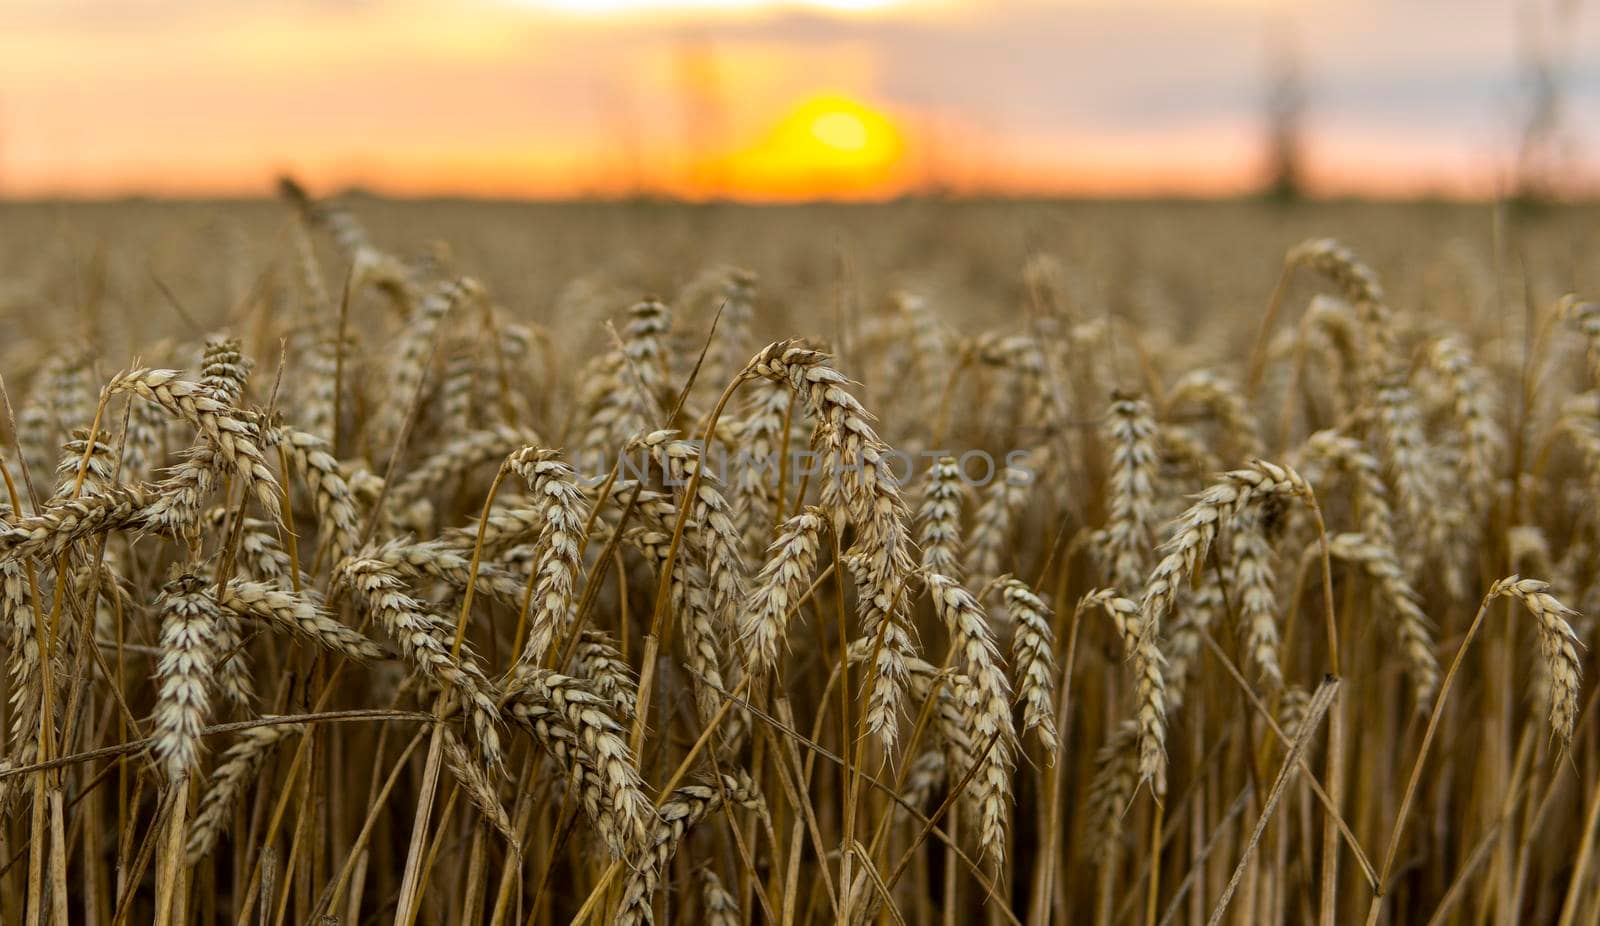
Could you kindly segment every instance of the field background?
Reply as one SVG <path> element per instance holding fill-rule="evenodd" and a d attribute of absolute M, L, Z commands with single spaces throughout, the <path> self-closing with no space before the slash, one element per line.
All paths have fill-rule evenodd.
<path fill-rule="evenodd" d="M 123 917 L 225 922 L 246 913 L 294 923 L 331 910 L 349 922 L 558 922 L 620 909 L 664 922 L 831 922 L 847 902 L 857 922 L 1180 923 L 1333 922 L 1527 922 L 1600 917 L 1594 846 L 1600 811 L 1600 743 L 1575 671 L 1592 666 L 1593 617 L 1549 606 L 1538 624 L 1514 601 L 1478 606 L 1513 571 L 1552 581 L 1567 606 L 1594 613 L 1600 418 L 1591 380 L 1600 309 L 1565 295 L 1600 293 L 1600 207 L 1378 202 L 910 200 L 883 204 L 777 206 L 390 200 L 352 195 L 296 209 L 282 201 L 23 202 L 0 205 L 0 373 L 24 427 L 4 430 L 8 467 L 25 454 L 43 498 L 0 530 L 0 563 L 52 571 L 103 553 L 126 613 L 81 569 L 57 586 L 118 673 L 111 685 L 68 632 L 52 678 L 24 646 L 31 624 L 8 627 L 10 752 L 26 743 L 40 691 L 78 700 L 63 765 L 6 778 L 0 911 L 102 923 Z M 924 560 L 941 527 L 926 472 L 876 510 L 919 546 L 904 619 L 928 668 L 998 671 L 1025 693 L 1015 611 L 985 595 L 1004 571 L 1051 603 L 1047 704 L 1059 706 L 1063 740 L 1054 761 L 1035 731 L 1018 733 L 991 765 L 951 745 L 1014 712 L 965 706 L 905 754 L 847 727 L 874 672 L 850 671 L 847 699 L 832 698 L 843 647 L 872 643 L 859 585 L 821 579 L 787 631 L 770 691 L 751 661 L 744 621 L 758 600 L 738 598 L 693 648 L 678 639 L 653 663 L 641 657 L 656 613 L 708 616 L 675 597 L 658 607 L 658 567 L 677 507 L 695 511 L 680 581 L 710 596 L 716 517 L 657 480 L 653 520 L 617 529 L 619 498 L 572 496 L 599 509 L 558 613 L 579 615 L 622 655 L 621 683 L 580 660 L 561 666 L 587 698 L 657 670 L 655 701 L 591 714 L 596 730 L 633 730 L 624 759 L 652 801 L 676 769 L 713 784 L 738 771 L 761 796 L 684 830 L 651 831 L 661 890 L 607 861 L 607 823 L 564 782 L 574 760 L 511 705 L 549 712 L 556 701 L 506 675 L 522 638 L 514 594 L 564 548 L 542 532 L 482 552 L 471 538 L 486 498 L 538 525 L 556 523 L 531 480 L 494 478 L 507 454 L 618 448 L 663 424 L 698 434 L 720 389 L 769 342 L 798 337 L 826 349 L 868 417 L 825 388 L 793 408 L 794 441 L 873 429 L 893 448 L 1038 452 L 1040 481 L 1015 498 L 990 484 L 957 495 L 951 562 Z M 225 469 L 185 530 L 95 527 L 74 505 L 104 506 L 115 455 L 103 438 L 85 487 L 73 478 L 101 385 L 134 366 L 180 368 L 253 439 L 289 441 L 279 426 L 325 427 L 281 459 L 290 510 L 278 519 Z M 204 736 L 205 750 L 165 778 L 131 749 L 127 716 L 162 723 L 174 590 L 249 579 L 270 582 L 387 648 L 365 667 L 264 629 L 239 644 L 255 675 L 256 698 L 212 702 L 209 714 L 161 735 Z M 1389 877 L 1380 903 L 1301 777 L 1292 781 L 1259 845 L 1250 836 L 1286 752 L 1260 722 L 1269 709 L 1288 728 L 1329 667 L 1308 488 L 1274 464 L 1306 468 L 1338 553 L 1327 578 L 1342 635 L 1340 699 L 1305 744 L 1309 767 L 1337 796 L 1363 858 Z M 506 771 L 471 772 L 492 747 L 412 663 L 392 614 L 350 579 L 356 567 L 378 570 L 436 617 L 435 646 L 464 614 L 464 662 L 479 658 L 501 704 Z M 313 723 L 269 743 L 203 852 L 185 861 L 176 794 L 201 807 L 229 754 L 265 713 L 389 711 L 383 722 Z M 724 743 L 705 711 L 707 665 L 789 707 L 811 747 L 843 756 L 844 772 L 812 756 L 798 795 L 783 750 L 795 733 L 759 716 Z M 1189 565 L 1165 632 L 1079 604 L 1117 578 L 1136 615 L 1167 566 L 1159 543 L 1216 523 L 1215 555 Z M 1164 751 L 1172 788 L 1158 804 L 1121 724 L 1154 710 L 1147 669 L 1178 660 Z M 164 465 L 191 465 L 192 426 L 129 414 L 150 456 L 124 487 L 142 507 L 178 494 Z M 326 232 L 353 217 L 419 297 L 391 299 L 367 278 L 338 309 L 349 267 L 372 256 Z M 885 529 L 815 483 L 804 498 L 839 517 L 838 550 L 823 530 L 819 569 L 841 551 L 872 554 Z M 832 891 L 849 820 L 880 878 L 906 853 L 889 912 L 857 866 L 854 892 Z M 771 527 L 756 516 L 733 546 L 745 592 L 770 591 Z M 729 266 L 755 274 L 750 317 L 725 319 L 701 377 L 677 408 L 718 307 L 748 292 Z M 761 391 L 753 373 L 719 423 L 732 446 L 759 430 Z M 923 583 L 946 570 L 991 610 L 966 627 Z M 1443 669 L 1474 638 L 1447 698 L 1416 697 L 1418 662 Z M 888 793 L 928 757 L 949 766 L 898 805 Z M 1280 314 L 1262 340 L 1267 375 L 1252 392 L 1249 359 L 1276 289 Z M 427 783 L 446 727 L 462 746 L 436 793 Z M 1277 487 L 1230 514 L 1227 492 L 1266 473 Z M 961 796 L 948 845 L 925 841 L 953 788 Z M 349 503 L 383 549 L 357 544 L 328 495 Z M 1335 427 L 1355 450 L 1332 462 L 1306 438 Z M 121 377 L 101 428 L 121 433 L 125 393 L 145 389 Z M 335 453 L 338 480 L 303 482 L 318 446 Z M 1360 558 L 1355 530 L 1391 532 L 1378 560 Z M 1547 710 L 1554 689 L 1578 715 L 1574 732 Z M 1408 602 L 1425 642 L 1393 636 Z M 460 603 L 479 551 L 487 591 Z M 232 562 L 236 528 L 267 552 Z M 1224 501 L 1210 513 L 1187 507 L 1209 485 Z M 1417 756 L 1428 756 L 1414 802 L 1403 794 Z M 807 420 L 819 407 L 847 417 L 844 431 Z M 1238 861 L 1246 880 L 1231 907 L 1222 901 Z M 1222 655 L 1197 649 L 1202 614 Z M 13 580 L 6 614 L 29 616 Z M 965 761 L 988 776 L 960 791 Z M 979 838 L 979 812 L 1008 822 Z M 1468 486 L 1475 453 L 1493 462 Z M 1231 619 L 1235 601 L 1264 624 Z"/>

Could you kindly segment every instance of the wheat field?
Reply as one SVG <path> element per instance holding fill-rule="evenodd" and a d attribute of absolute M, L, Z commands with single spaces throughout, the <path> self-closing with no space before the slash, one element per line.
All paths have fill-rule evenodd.
<path fill-rule="evenodd" d="M 276 202 L 14 204 L 0 214 L 4 503 L 0 558 L 6 690 L 0 782 L 0 923 L 320 923 L 1593 923 L 1600 915 L 1600 754 L 1586 678 L 1600 596 L 1600 309 L 1595 210 L 1442 204 L 911 202 L 794 208 L 638 203 L 548 205 L 312 198 L 288 181 Z"/>

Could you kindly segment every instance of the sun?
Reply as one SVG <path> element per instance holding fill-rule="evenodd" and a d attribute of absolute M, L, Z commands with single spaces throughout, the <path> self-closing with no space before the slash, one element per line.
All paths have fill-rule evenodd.
<path fill-rule="evenodd" d="M 835 110 L 820 114 L 811 121 L 810 130 L 813 137 L 824 145 L 835 150 L 851 152 L 864 150 L 869 142 L 869 131 L 860 117 L 851 112 Z"/>
<path fill-rule="evenodd" d="M 860 101 L 837 93 L 808 98 L 783 115 L 760 142 L 725 159 L 721 169 L 733 192 L 765 198 L 792 199 L 816 197 L 851 198 L 878 196 L 896 192 L 903 180 L 904 138 L 892 117 Z"/>

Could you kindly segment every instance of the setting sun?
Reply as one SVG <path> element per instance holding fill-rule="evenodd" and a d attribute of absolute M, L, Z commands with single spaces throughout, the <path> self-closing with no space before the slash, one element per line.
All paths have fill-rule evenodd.
<path fill-rule="evenodd" d="M 868 130 L 860 118 L 853 113 L 838 111 L 829 111 L 818 116 L 811 122 L 811 134 L 825 146 L 842 151 L 860 151 L 866 147 L 869 139 Z"/>
<path fill-rule="evenodd" d="M 820 195 L 876 196 L 895 193 L 903 184 L 902 162 L 905 152 L 905 139 L 891 117 L 861 102 L 841 95 L 833 94 L 811 98 L 792 109 L 778 121 L 760 142 L 727 158 L 722 166 L 731 193 L 783 199 Z"/>

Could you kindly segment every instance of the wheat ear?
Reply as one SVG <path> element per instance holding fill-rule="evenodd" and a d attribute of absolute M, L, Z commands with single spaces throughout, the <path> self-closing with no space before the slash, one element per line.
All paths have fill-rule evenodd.
<path fill-rule="evenodd" d="M 618 926 L 639 926 L 655 922 L 651 900 L 668 865 L 690 829 L 727 802 L 735 806 L 753 808 L 761 807 L 761 799 L 747 774 L 741 771 L 733 774 L 724 774 L 717 783 L 688 785 L 677 789 L 660 808 L 660 821 L 656 826 L 651 844 L 634 863 L 634 867 L 623 887 L 621 906 L 615 921 Z"/>
<path fill-rule="evenodd" d="M 1569 622 L 1578 615 L 1548 592 L 1549 584 L 1542 581 L 1512 576 L 1498 581 L 1491 587 L 1490 597 L 1508 596 L 1520 601 L 1536 619 L 1542 660 L 1550 688 L 1548 700 L 1548 718 L 1553 733 L 1564 749 L 1572 738 L 1579 701 L 1582 667 L 1578 653 L 1579 641 Z"/>
<path fill-rule="evenodd" d="M 106 387 L 107 394 L 131 393 L 158 406 L 171 415 L 191 425 L 231 469 L 269 515 L 277 517 L 279 509 L 279 487 L 271 469 L 266 463 L 260 445 L 260 435 L 255 425 L 224 403 L 212 397 L 209 388 L 179 378 L 180 374 L 174 370 L 136 369 L 117 374 Z"/>
<path fill-rule="evenodd" d="M 1018 693 L 1023 706 L 1023 734 L 1034 731 L 1051 765 L 1055 763 L 1058 748 L 1058 740 L 1055 721 L 1056 695 L 1055 637 L 1052 625 L 1052 611 L 1026 583 L 1011 577 L 1003 577 L 999 583 L 1001 595 L 1014 627 L 1012 645 L 1012 668 Z"/>
<path fill-rule="evenodd" d="M 917 514 L 919 529 L 918 541 L 922 549 L 921 565 L 924 571 L 944 575 L 957 580 L 963 578 L 961 514 L 968 491 L 955 457 L 940 457 L 929 469 L 923 488 L 923 499 Z"/>
<path fill-rule="evenodd" d="M 218 608 L 208 595 L 203 581 L 192 575 L 182 575 L 167 584 L 156 604 L 161 614 L 161 657 L 156 672 L 159 688 L 153 727 L 154 751 L 162 763 L 169 783 L 178 785 L 199 766 L 200 736 L 210 710 L 209 688 L 216 660 L 215 643 Z"/>
<path fill-rule="evenodd" d="M 583 681 L 541 668 L 519 669 L 508 686 L 507 712 L 512 720 L 524 727 L 566 772 L 598 834 L 615 857 L 625 857 L 648 844 L 659 816 L 647 794 L 622 728 L 606 708 L 606 700 Z"/>
<path fill-rule="evenodd" d="M 839 465 L 838 494 L 832 514 L 850 518 L 858 534 L 845 559 L 859 590 L 858 608 L 865 637 L 882 639 L 868 685 L 871 695 L 865 714 L 866 728 L 879 736 L 887 752 L 893 752 L 903 707 L 907 658 L 916 651 L 905 617 L 910 603 L 905 589 L 913 564 L 906 509 L 887 459 L 888 448 L 872 427 L 871 417 L 848 390 L 849 381 L 830 365 L 828 355 L 796 346 L 793 342 L 777 342 L 752 359 L 742 374 L 788 383 L 800 398 L 809 419 L 819 424 L 817 439 L 825 442 L 822 449 Z"/>
<path fill-rule="evenodd" d="M 979 843 L 985 855 L 1003 864 L 1011 798 L 1010 779 L 1013 771 L 1016 736 L 1011 714 L 1011 688 L 987 617 L 975 598 L 950 577 L 933 574 L 927 580 L 934 606 L 950 637 L 953 660 L 959 670 L 971 679 L 977 696 L 969 717 L 980 749 L 987 748 L 972 784 L 972 794 L 979 813 Z"/>
<path fill-rule="evenodd" d="M 778 664 L 780 644 L 786 639 L 788 622 L 792 609 L 801 597 L 816 568 L 824 520 L 820 511 L 814 508 L 805 510 L 786 521 L 777 538 L 741 612 L 739 635 L 748 674 L 755 678 L 762 678 Z"/>
<path fill-rule="evenodd" d="M 306 726 L 299 723 L 269 723 L 242 729 L 237 739 L 223 753 L 191 823 L 185 852 L 187 864 L 193 865 L 209 854 L 229 822 L 228 818 L 233 806 L 255 778 L 273 749 L 286 738 L 304 733 Z M 272 720 L 271 714 L 261 720 Z"/>

